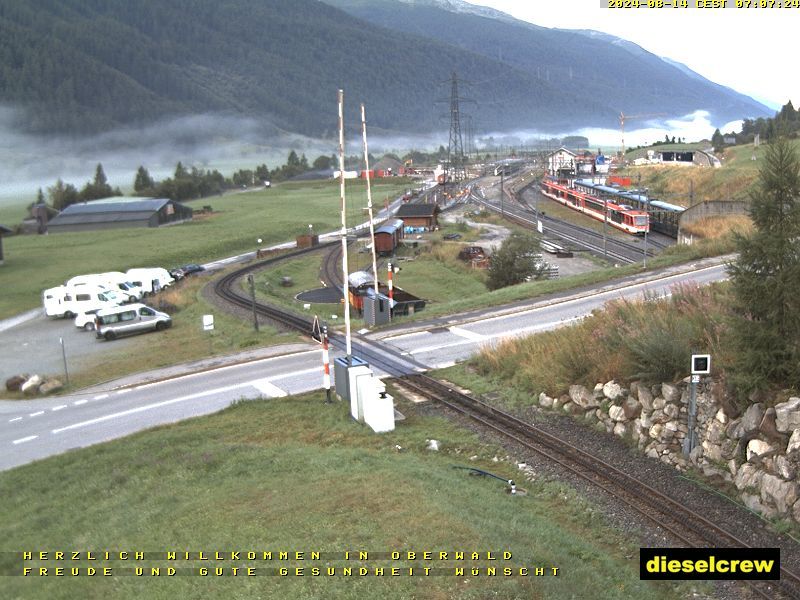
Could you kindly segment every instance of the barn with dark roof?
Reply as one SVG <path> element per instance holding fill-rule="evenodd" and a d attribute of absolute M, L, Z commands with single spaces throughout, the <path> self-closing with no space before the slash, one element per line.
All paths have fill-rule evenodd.
<path fill-rule="evenodd" d="M 69 232 L 119 228 L 144 227 L 157 227 L 162 225 L 191 220 L 193 212 L 191 208 L 168 199 L 124 197 L 113 197 L 104 199 L 73 204 L 64 209 L 59 215 L 51 220 L 48 225 L 48 232 Z"/>
<path fill-rule="evenodd" d="M 416 227 L 425 227 L 429 229 L 433 229 L 438 226 L 438 215 L 440 211 L 439 207 L 435 204 L 416 204 L 408 203 L 400 206 L 394 216 L 402 220 L 405 226 Z"/>

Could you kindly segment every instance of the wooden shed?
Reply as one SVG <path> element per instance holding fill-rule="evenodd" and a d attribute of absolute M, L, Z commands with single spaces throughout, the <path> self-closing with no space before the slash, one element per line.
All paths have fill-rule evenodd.
<path fill-rule="evenodd" d="M 404 236 L 404 222 L 400 219 L 390 219 L 375 230 L 375 250 L 377 254 L 384 255 L 392 255 L 399 242 Z"/>
<path fill-rule="evenodd" d="M 408 203 L 400 206 L 395 216 L 403 221 L 405 226 L 410 227 L 423 227 L 432 230 L 438 227 L 438 215 L 440 211 L 439 207 L 435 204 L 417 204 Z"/>

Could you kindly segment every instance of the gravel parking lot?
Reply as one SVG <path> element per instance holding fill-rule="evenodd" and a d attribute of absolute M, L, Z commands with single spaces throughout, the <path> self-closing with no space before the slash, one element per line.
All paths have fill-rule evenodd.
<path fill-rule="evenodd" d="M 0 377 L 3 382 L 10 377 L 20 373 L 60 376 L 64 375 L 64 362 L 60 340 L 63 339 L 69 372 L 77 372 L 97 363 L 107 348 L 107 342 L 95 338 L 94 332 L 87 332 L 76 328 L 72 319 L 52 319 L 40 314 L 33 318 L 0 332 Z M 114 345 L 129 343 L 130 339 L 115 340 Z"/>

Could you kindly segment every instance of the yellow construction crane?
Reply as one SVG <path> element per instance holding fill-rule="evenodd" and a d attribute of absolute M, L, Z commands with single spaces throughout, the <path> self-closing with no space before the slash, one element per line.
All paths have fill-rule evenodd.
<path fill-rule="evenodd" d="M 622 149 L 621 152 L 622 160 L 624 160 L 625 154 L 624 129 L 625 121 L 637 119 L 658 117 L 663 116 L 667 116 L 666 113 L 652 113 L 632 115 L 626 115 L 621 111 L 619 117 L 620 122 L 621 136 L 621 145 Z"/>

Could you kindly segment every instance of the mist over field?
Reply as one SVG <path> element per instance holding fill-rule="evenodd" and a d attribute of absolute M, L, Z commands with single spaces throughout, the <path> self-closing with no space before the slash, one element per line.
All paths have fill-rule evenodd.
<path fill-rule="evenodd" d="M 6 107 L 0 109 L 0 205 L 26 204 L 34 199 L 39 186 L 45 191 L 59 178 L 79 188 L 93 177 L 96 164 L 101 162 L 110 183 L 129 194 L 137 167 L 144 165 L 155 179 L 171 176 L 178 161 L 189 167 L 220 170 L 226 177 L 239 168 L 252 168 L 264 162 L 272 169 L 285 163 L 290 150 L 305 154 L 310 164 L 319 155 L 330 155 L 338 152 L 338 139 L 320 140 L 286 132 L 263 120 L 218 114 L 195 115 L 159 121 L 143 127 L 125 127 L 90 137 L 40 136 L 22 133 L 20 125 L 25 113 Z M 543 134 L 532 128 L 522 128 L 515 132 L 496 132 L 475 134 L 475 145 L 479 151 L 493 150 L 497 146 L 533 146 L 542 141 L 570 135 L 582 135 L 589 138 L 591 146 L 611 155 L 620 147 L 620 131 L 612 129 L 578 129 L 557 134 Z M 680 137 L 690 141 L 710 138 L 714 128 L 704 111 L 698 111 L 682 118 L 663 122 L 631 122 L 626 124 L 625 141 L 627 147 L 663 140 L 665 135 Z M 370 129 L 368 116 L 368 142 L 370 153 L 377 157 L 389 151 L 401 155 L 412 149 L 429 151 L 448 144 L 449 135 L 446 124 L 440 132 L 426 135 L 407 135 Z M 346 153 L 350 155 L 362 153 L 360 123 L 347 124 Z M 733 122 L 720 129 L 725 132 L 738 129 L 741 123 Z"/>

